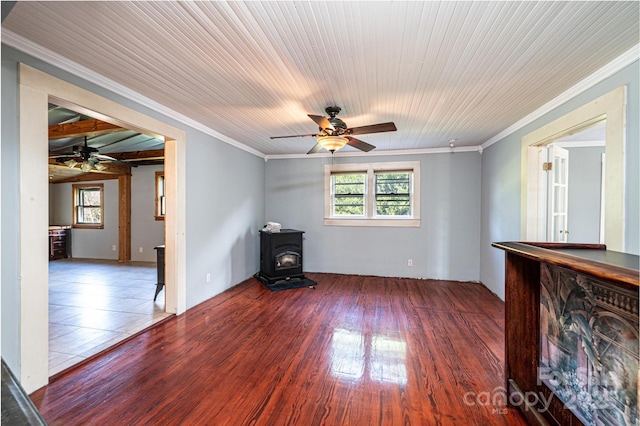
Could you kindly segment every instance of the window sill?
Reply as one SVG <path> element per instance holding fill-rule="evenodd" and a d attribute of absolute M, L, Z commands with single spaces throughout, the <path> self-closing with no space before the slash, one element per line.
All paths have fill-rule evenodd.
<path fill-rule="evenodd" d="M 323 223 L 327 226 L 348 226 L 371 227 L 420 227 L 420 219 L 413 218 L 411 219 L 349 219 L 325 218 Z"/>

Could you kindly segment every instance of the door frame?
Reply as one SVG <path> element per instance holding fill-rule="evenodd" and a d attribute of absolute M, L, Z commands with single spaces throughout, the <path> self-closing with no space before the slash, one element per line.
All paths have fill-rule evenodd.
<path fill-rule="evenodd" d="M 47 247 L 48 215 L 44 214 L 49 208 L 48 173 L 48 125 L 46 113 L 49 101 L 60 105 L 70 104 L 86 109 L 96 118 L 165 139 L 165 179 L 167 191 L 165 226 L 166 264 L 165 311 L 180 314 L 186 310 L 186 250 L 185 246 L 186 196 L 186 176 L 185 157 L 186 133 L 182 130 L 21 63 L 19 67 L 19 132 L 20 243 L 20 332 L 20 382 L 29 394 L 47 384 L 49 379 L 48 358 L 48 255 Z"/>
<path fill-rule="evenodd" d="M 625 164 L 624 151 L 626 132 L 626 86 L 622 86 L 524 136 L 521 141 L 521 238 L 526 241 L 544 241 L 545 237 L 541 221 L 546 219 L 546 214 L 542 212 L 540 202 L 542 187 L 543 171 L 537 167 L 543 147 L 564 136 L 578 132 L 606 119 L 605 196 L 604 208 L 605 212 L 605 224 L 604 228 L 605 242 L 608 249 L 623 252 L 625 245 L 624 237 L 625 225 Z"/>

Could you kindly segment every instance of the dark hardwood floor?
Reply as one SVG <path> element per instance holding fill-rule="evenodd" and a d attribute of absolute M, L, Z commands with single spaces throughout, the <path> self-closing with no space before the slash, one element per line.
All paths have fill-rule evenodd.
<path fill-rule="evenodd" d="M 504 304 L 483 286 L 471 283 L 309 273 L 305 276 L 317 281 L 316 289 L 305 288 L 272 293 L 253 278 L 130 340 L 90 362 L 57 378 L 54 382 L 30 396 L 49 425 L 248 425 L 524 425 L 517 410 L 504 406 Z"/>

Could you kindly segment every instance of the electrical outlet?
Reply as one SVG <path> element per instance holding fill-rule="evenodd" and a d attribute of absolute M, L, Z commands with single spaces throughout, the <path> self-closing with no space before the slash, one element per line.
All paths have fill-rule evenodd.
<path fill-rule="evenodd" d="M 212 274 L 208 273 L 206 275 L 206 282 L 209 283 L 211 282 L 211 275 Z"/>
<path fill-rule="evenodd" d="M 116 251 L 116 245 L 112 245 L 112 251 Z"/>
<path fill-rule="evenodd" d="M 411 267 L 413 266 L 413 262 L 412 259 L 408 259 L 407 265 L 409 266 L 407 267 Z"/>
<path fill-rule="evenodd" d="M 139 253 L 143 253 L 143 247 L 139 247 Z"/>

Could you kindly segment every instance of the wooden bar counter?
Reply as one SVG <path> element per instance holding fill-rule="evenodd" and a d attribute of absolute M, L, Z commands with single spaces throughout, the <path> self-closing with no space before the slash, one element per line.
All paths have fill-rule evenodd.
<path fill-rule="evenodd" d="M 587 424 L 621 425 L 638 424 L 639 339 L 639 256 L 605 250 L 605 245 L 505 242 L 491 245 L 506 251 L 505 296 L 505 374 L 508 403 L 520 409 L 530 424 L 572 425 Z"/>

